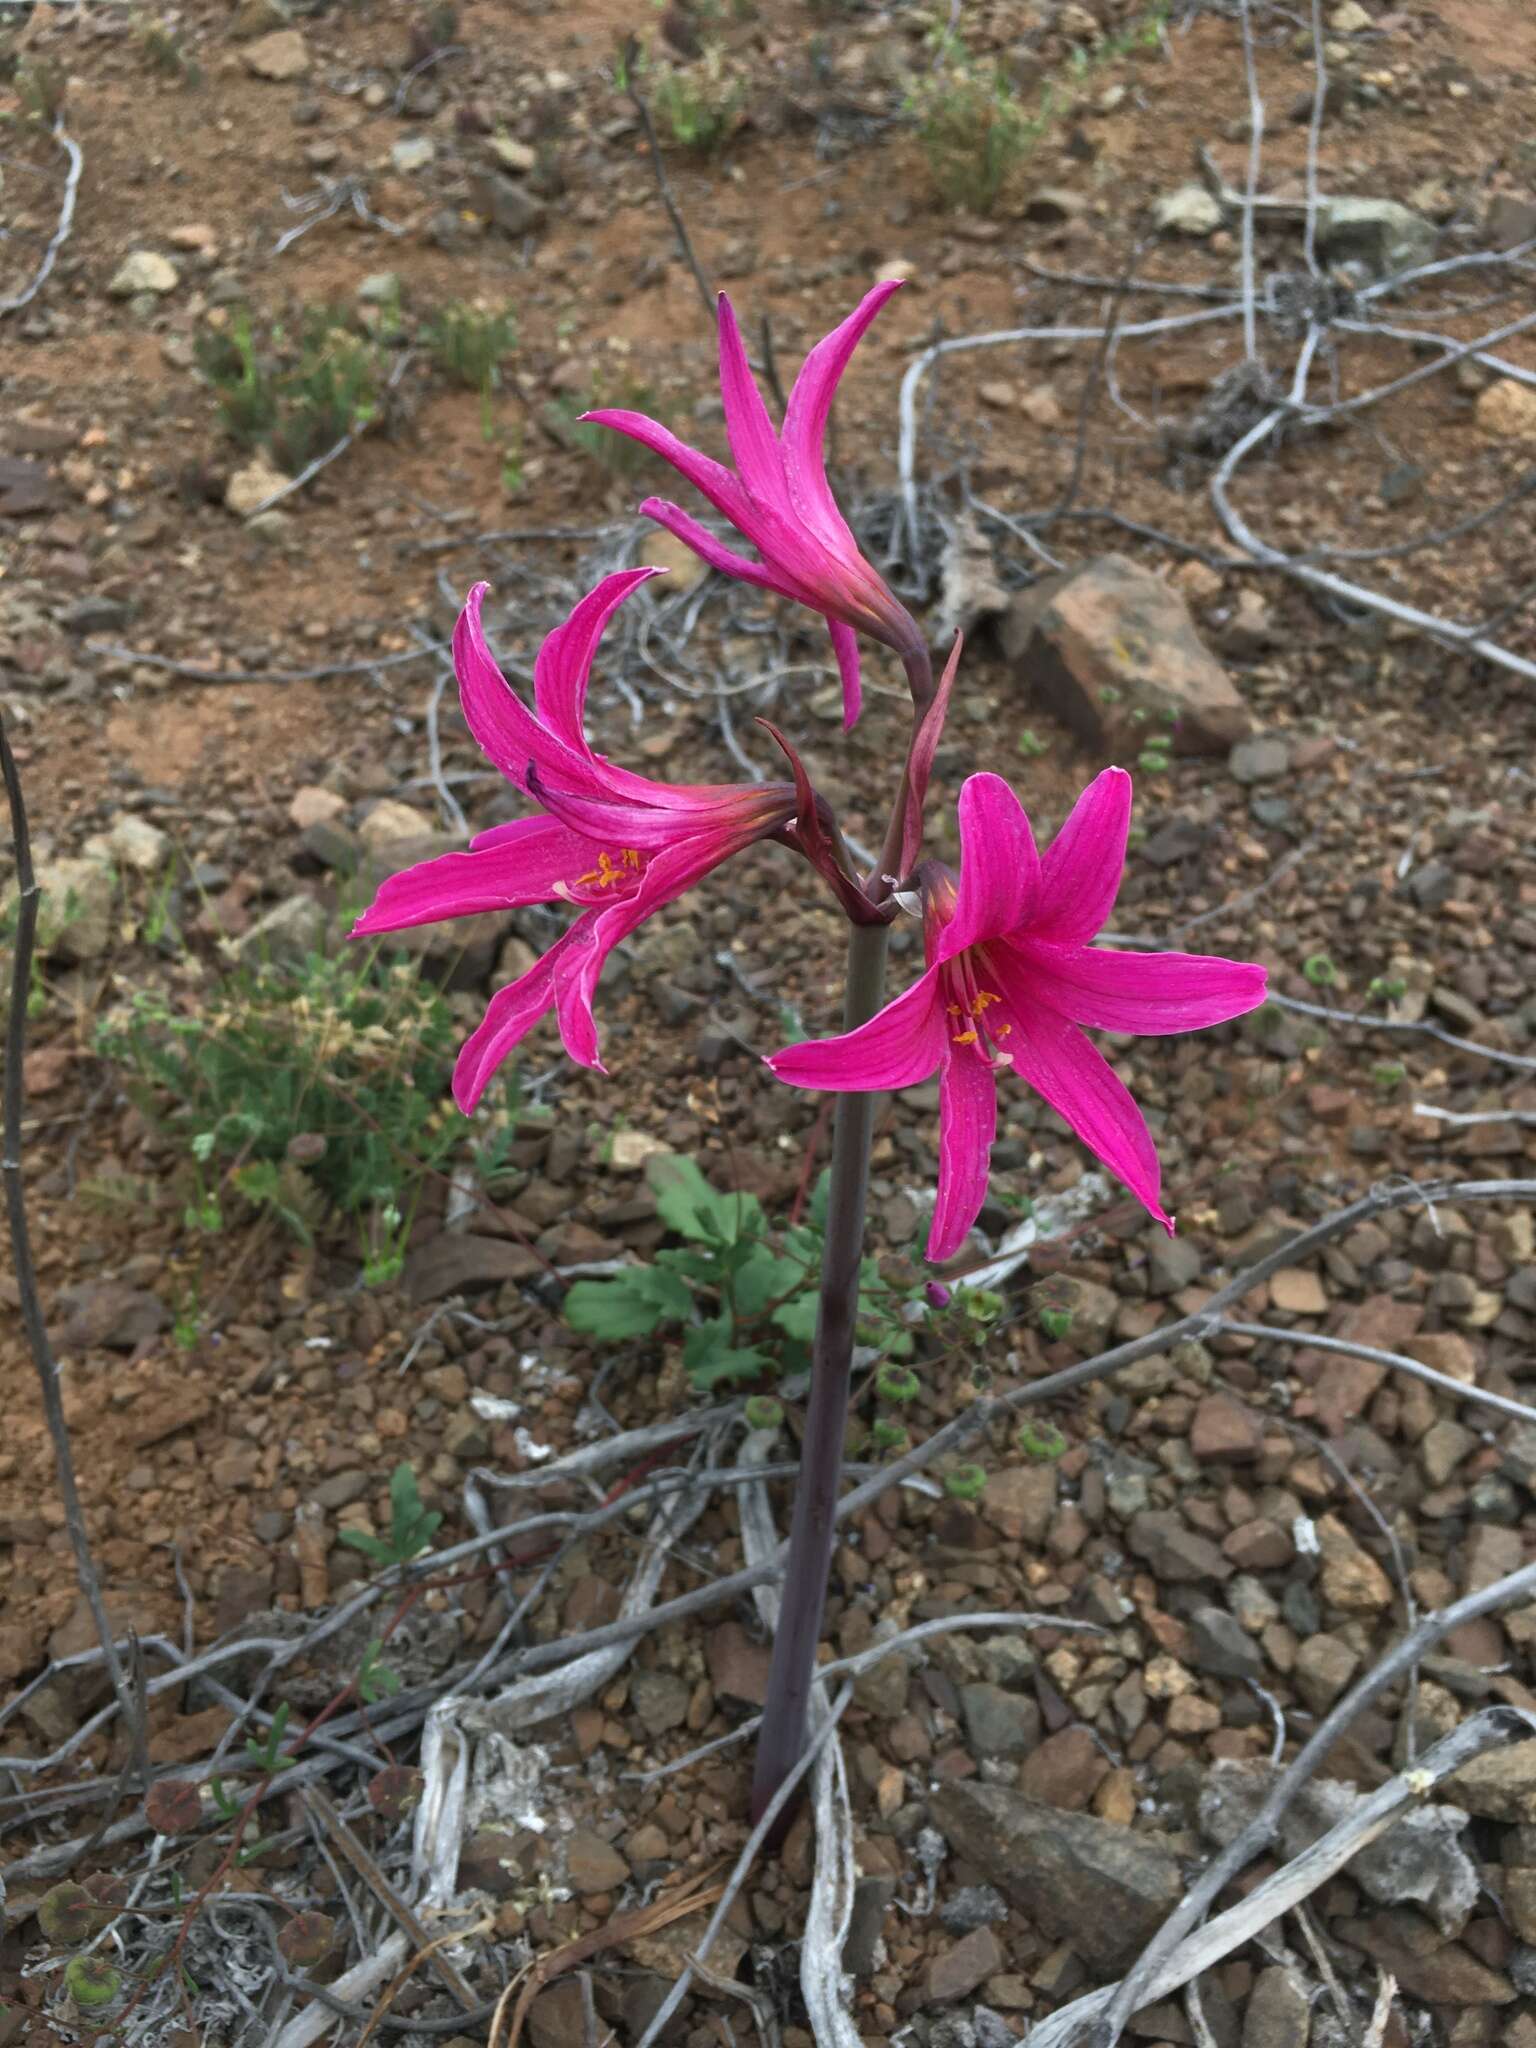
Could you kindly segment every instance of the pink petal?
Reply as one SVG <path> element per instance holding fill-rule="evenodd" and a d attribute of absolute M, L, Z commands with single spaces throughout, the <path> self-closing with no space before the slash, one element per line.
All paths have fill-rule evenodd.
<path fill-rule="evenodd" d="M 493 994 L 481 1023 L 464 1045 L 456 1061 L 452 1083 L 455 1101 L 463 1114 L 472 1114 L 498 1066 L 554 1005 L 554 968 L 571 937 L 568 931 L 525 974 Z"/>
<path fill-rule="evenodd" d="M 1266 971 L 1260 964 L 1176 953 L 1129 952 L 1062 946 L 1036 940 L 1032 933 L 1013 944 L 1034 996 L 1076 1024 L 1136 1035 L 1163 1035 L 1203 1028 L 1250 1012 L 1266 999 Z"/>
<path fill-rule="evenodd" d="M 718 303 L 720 381 L 728 440 L 740 479 L 752 494 L 788 510 L 782 458 L 776 433 L 750 368 L 736 317 L 727 295 L 721 292 Z"/>
<path fill-rule="evenodd" d="M 857 558 L 857 547 L 827 484 L 824 462 L 824 434 L 834 393 L 852 355 L 872 321 L 899 286 L 899 282 L 888 282 L 875 286 L 849 316 L 809 352 L 787 402 L 781 444 L 789 492 L 802 518 L 832 548 L 849 550 Z"/>
<path fill-rule="evenodd" d="M 541 726 L 503 676 L 490 653 L 483 631 L 481 609 L 487 586 L 483 581 L 471 590 L 453 633 L 453 657 L 465 719 L 482 752 L 516 787 L 526 791 L 529 768 L 535 765 L 560 775 L 568 783 L 591 786 L 591 770 L 586 760 Z"/>
<path fill-rule="evenodd" d="M 483 912 L 559 900 L 558 887 L 594 866 L 597 848 L 552 818 L 530 818 L 496 829 L 495 844 L 485 844 L 491 835 L 481 835 L 469 851 L 452 852 L 415 865 L 387 878 L 380 886 L 373 903 L 353 927 L 352 936 L 365 936 Z"/>
<path fill-rule="evenodd" d="M 938 1264 L 954 1256 L 962 1245 L 986 1197 L 990 1165 L 990 1150 L 997 1127 L 997 1077 L 988 1062 L 969 1048 L 952 1048 L 942 1073 L 937 1198 L 926 1251 L 928 1259 Z"/>
<path fill-rule="evenodd" d="M 782 581 L 762 563 L 733 550 L 674 502 L 650 496 L 638 507 L 641 515 L 652 519 L 682 541 L 713 569 L 733 579 L 749 582 L 800 602 L 805 601 L 805 594 L 797 589 L 785 589 Z"/>
<path fill-rule="evenodd" d="M 912 739 L 906 770 L 906 789 L 901 862 L 903 877 L 910 875 L 917 863 L 923 840 L 923 813 L 932 765 L 943 731 L 962 649 L 962 638 L 957 635 L 953 649 L 942 673 L 934 697 Z"/>
<path fill-rule="evenodd" d="M 641 567 L 607 576 L 576 605 L 565 622 L 546 637 L 536 658 L 534 679 L 535 705 L 540 722 L 574 752 L 591 757 L 584 729 L 584 708 L 591 668 L 602 633 L 613 614 L 634 589 L 663 570 Z"/>
<path fill-rule="evenodd" d="M 931 970 L 858 1029 L 826 1039 L 806 1041 L 769 1056 L 765 1062 L 779 1079 L 791 1085 L 842 1092 L 868 1092 L 917 1085 L 929 1078 L 946 1056 L 945 1017 L 938 994 L 936 970 Z"/>
<path fill-rule="evenodd" d="M 641 414 L 621 409 L 599 409 L 582 415 L 583 420 L 609 427 L 658 455 L 705 496 L 725 518 L 755 542 L 754 502 L 742 483 L 720 463 L 685 444 L 667 428 Z"/>
<path fill-rule="evenodd" d="M 719 859 L 788 822 L 796 808 L 794 790 L 787 784 L 751 784 L 714 791 L 683 786 L 678 792 L 687 802 L 667 809 L 559 789 L 537 774 L 529 782 L 535 799 L 575 832 L 612 850 L 624 847 L 658 850 L 682 841 L 711 840 L 717 844 Z"/>
<path fill-rule="evenodd" d="M 935 958 L 946 961 L 976 943 L 998 939 L 1027 923 L 1041 900 L 1041 865 L 1026 813 L 1007 781 L 994 773 L 969 776 L 961 789 L 958 808 L 961 848 L 961 869 L 954 917 L 940 935 Z"/>
<path fill-rule="evenodd" d="M 560 1033 L 567 1055 L 579 1065 L 605 1073 L 600 1055 L 598 1034 L 592 1005 L 601 972 L 617 938 L 602 943 L 598 930 L 600 918 L 585 916 L 578 918 L 569 935 L 571 942 L 555 972 L 556 1011 Z"/>
<path fill-rule="evenodd" d="M 1112 911 L 1122 877 L 1131 810 L 1132 786 L 1130 775 L 1118 768 L 1106 768 L 1085 791 L 1042 857 L 1042 905 L 1032 927 L 1035 936 L 1065 944 L 1084 944 L 1102 928 Z"/>
<path fill-rule="evenodd" d="M 1071 1022 L 1033 995 L 1027 971 L 1010 948 L 995 948 L 988 955 L 1014 1029 L 1002 1035 L 989 1012 L 988 1022 L 999 1051 L 1011 1057 L 1017 1074 L 1058 1112 L 1081 1140 L 1135 1195 L 1171 1235 L 1173 1223 L 1160 1206 L 1160 1166 L 1151 1135 L 1133 1098 L 1098 1051 Z"/>
<path fill-rule="evenodd" d="M 857 636 L 852 628 L 836 619 L 828 618 L 827 623 L 842 682 L 844 710 L 844 731 L 851 730 L 859 718 L 862 701 L 860 662 Z"/>

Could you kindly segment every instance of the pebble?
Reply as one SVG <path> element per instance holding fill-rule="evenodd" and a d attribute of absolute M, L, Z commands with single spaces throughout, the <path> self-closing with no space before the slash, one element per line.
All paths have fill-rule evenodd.
<path fill-rule="evenodd" d="M 273 82 L 288 82 L 306 75 L 312 63 L 304 36 L 292 28 L 275 31 L 248 44 L 242 53 L 245 66 L 254 76 Z"/>
<path fill-rule="evenodd" d="M 132 298 L 145 293 L 157 296 L 165 295 L 175 290 L 180 280 L 179 272 L 171 260 L 156 251 L 140 249 L 132 252 L 124 258 L 107 287 L 109 296 L 121 299 Z"/>

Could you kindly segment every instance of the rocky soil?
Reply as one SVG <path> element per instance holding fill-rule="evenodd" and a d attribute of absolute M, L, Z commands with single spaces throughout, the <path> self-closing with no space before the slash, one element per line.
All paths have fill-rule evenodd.
<path fill-rule="evenodd" d="M 511 675 L 595 574 L 624 560 L 665 560 L 673 589 L 616 632 L 592 699 L 596 745 L 679 781 L 773 770 L 750 720 L 765 709 L 802 749 L 847 829 L 876 840 L 888 798 L 899 676 L 871 659 L 872 708 L 847 743 L 819 626 L 698 576 L 629 517 L 660 477 L 600 461 L 571 430 L 590 394 L 638 391 L 711 447 L 719 440 L 708 327 L 662 211 L 636 109 L 613 84 L 624 9 L 464 0 L 446 42 L 397 10 L 269 1 L 166 17 L 174 63 L 127 9 L 36 7 L 1 28 L 0 698 L 32 808 L 47 902 L 29 1016 L 23 1169 L 46 1308 L 108 1608 L 121 1627 L 198 1647 L 306 1629 L 357 1590 L 403 1459 L 443 1521 L 440 1546 L 475 1534 L 474 1500 L 495 1515 L 588 1508 L 659 1469 L 639 1456 L 593 1482 L 539 1470 L 608 1433 L 696 1409 L 675 1345 L 593 1350 L 561 1317 L 559 1269 L 647 1254 L 666 1238 L 643 1163 L 659 1147 L 785 1215 L 824 1158 L 818 1107 L 759 1065 L 796 1025 L 828 1029 L 838 1001 L 834 915 L 777 849 L 760 849 L 643 929 L 604 981 L 608 1073 L 560 1064 L 552 1033 L 527 1047 L 494 1190 L 425 1177 L 402 1271 L 365 1286 L 356 1237 L 325 1224 L 305 1243 L 225 1190 L 223 1229 L 192 1228 L 186 1148 L 101 1054 L 99 1030 L 138 994 L 194 1015 L 241 961 L 336 950 L 373 877 L 517 813 L 442 690 L 439 644 L 470 581 L 493 583 L 493 631 Z M 1205 142 L 1230 185 L 1247 151 L 1242 49 L 1233 9 L 1175 7 L 1160 45 L 1110 48 L 1132 9 L 987 0 L 963 30 L 1029 94 L 1086 74 L 993 217 L 934 202 L 904 83 L 930 63 L 930 9 L 677 7 L 645 24 L 658 65 L 720 38 L 741 88 L 731 135 L 664 161 L 700 255 L 789 367 L 877 273 L 908 281 L 847 380 L 834 470 L 877 559 L 889 548 L 935 633 L 970 626 L 964 679 L 935 770 L 938 849 L 953 851 L 952 796 L 979 765 L 1009 773 L 1044 839 L 1105 760 L 1132 766 L 1138 806 L 1116 935 L 1264 960 L 1273 1007 L 1239 1027 L 1107 1048 L 1148 1112 L 1180 1231 L 1167 1241 L 1091 1164 L 1063 1126 L 1017 1089 L 1005 1097 L 981 1235 L 949 1277 L 981 1268 L 1030 1201 L 1079 1196 L 1077 1215 L 1010 1276 L 990 1332 L 968 1351 L 925 1360 L 915 1442 L 982 1400 L 1197 1315 L 1225 1282 L 1319 1219 L 1400 1180 L 1530 1180 L 1536 1162 L 1536 850 L 1530 681 L 1237 559 L 1206 492 L 1246 422 L 1240 321 L 1111 352 L 1053 338 L 943 362 L 918 447 L 925 562 L 900 557 L 897 386 L 936 337 L 1186 307 L 1114 291 L 1131 254 L 1165 284 L 1231 290 L 1242 239 L 1189 155 Z M 1271 1334 L 1194 1325 L 967 1452 L 986 1475 L 950 1492 L 948 1460 L 847 1526 L 825 1624 L 828 1657 L 858 1656 L 918 1623 L 956 1625 L 866 1666 L 841 1732 L 858 1879 L 843 1954 L 859 2036 L 987 2048 L 1028 2028 L 1133 1959 L 1286 1756 L 1416 1620 L 1536 1555 L 1536 1240 L 1518 1201 L 1439 1200 L 1368 1217 L 1252 1288 L 1229 1317 Z M 469 1842 L 456 1888 L 484 1904 L 482 1932 L 453 1952 L 482 2002 L 524 1961 L 610 1930 L 528 2009 L 536 2048 L 638 2038 L 697 1942 L 708 1910 L 635 1933 L 625 1918 L 691 1877 L 717 1883 L 746 1837 L 749 1744 L 659 1769 L 729 1734 L 760 1706 L 768 1661 L 749 1599 L 658 1626 L 587 1699 L 523 1732 L 523 1805 Z M 1396 1983 L 1375 2044 L 1536 2048 L 1536 1740 L 1509 1741 L 1130 2036 L 1172 2048 L 1334 2048 Z M 1462 358 L 1363 416 L 1288 435 L 1236 482 L 1244 516 L 1289 551 L 1402 549 L 1343 568 L 1536 660 L 1529 581 L 1532 333 Z M 1327 8 L 1323 188 L 1378 205 L 1417 258 L 1486 256 L 1536 236 L 1536 29 L 1494 0 Z M 33 1371 L 15 1327 L 0 1330 L 0 1675 L 12 1874 L 0 1960 L 0 2039 L 81 2039 L 31 1910 L 125 1752 L 110 1727 L 38 1771 L 107 1698 L 72 1568 Z M 261 510 L 284 477 L 221 432 L 198 339 L 250 305 L 264 322 L 399 287 L 405 362 L 385 414 L 306 487 Z M 1536 1710 L 1536 1603 L 1469 1620 L 1355 1720 L 1242 1890 L 1475 1711 Z M 390 1660 L 410 1686 L 467 1668 L 503 1631 L 508 1583 L 533 1646 L 613 1621 L 635 1572 L 647 1508 L 419 1602 Z M 783 2043 L 809 2039 L 796 1950 L 815 1841 L 806 1814 L 758 1864 L 709 1956 L 712 1978 L 747 1986 Z M 875 1248 L 913 1273 L 935 1166 L 937 1090 L 917 1088 L 881 1106 L 872 1197 Z M 1299 17 L 1254 5 L 1268 194 L 1304 193 L 1313 68 Z M 556 928 L 528 912 L 418 936 L 457 1029 Z M 419 341 L 449 300 L 511 305 L 518 324 L 501 391 L 450 389 Z M 1425 286 L 1397 318 L 1466 343 L 1530 310 L 1530 268 Z M 212 1756 L 240 1687 L 164 1686 L 148 1714 L 149 1756 L 165 1770 Z M 716 1491 L 667 1565 L 669 1600 L 746 1560 L 735 1498 Z M 297 1832 L 251 1866 L 254 1883 L 347 1920 L 351 1884 Z M 663 2039 L 759 2039 L 754 2007 L 697 1979 Z M 367 1640 L 321 1645 L 276 1680 L 275 1697 L 315 1713 L 353 1674 Z M 1365 389 L 1433 360 L 1429 344 L 1338 336 L 1340 392 Z M 84 158 L 71 233 L 34 299 L 68 164 L 34 105 L 36 79 Z M 365 1808 L 351 1765 L 347 1812 L 394 1882 L 409 1873 L 410 1830 Z M 257 2041 L 237 2001 L 166 2019 L 158 2038 Z M 443 2040 L 451 1994 L 421 1974 L 391 2009 Z M 1259 216 L 1262 273 L 1299 262 L 1295 215 Z M 1314 1342 L 1335 1337 L 1430 1367 L 1458 1390 Z M 93 1849 L 77 1871 L 143 1868 L 144 1839 Z M 1032 1629 L 965 1629 L 966 1614 L 1028 1611 Z"/>

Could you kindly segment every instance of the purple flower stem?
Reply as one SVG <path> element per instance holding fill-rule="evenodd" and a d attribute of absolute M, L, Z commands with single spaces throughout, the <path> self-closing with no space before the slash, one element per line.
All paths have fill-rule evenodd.
<path fill-rule="evenodd" d="M 774 1638 L 764 1717 L 758 1740 L 752 1800 L 753 1820 L 759 1819 L 805 1749 L 811 1688 L 835 1537 L 835 1514 L 843 1462 L 876 1095 L 872 1093 L 841 1093 L 835 1113 L 819 1307 L 800 1473 L 795 1499 L 779 1625 Z M 883 994 L 888 927 L 855 924 L 850 931 L 845 999 L 845 1029 L 856 1028 L 879 1010 Z M 778 1847 L 793 1817 L 794 1801 L 780 1813 L 768 1845 Z"/>

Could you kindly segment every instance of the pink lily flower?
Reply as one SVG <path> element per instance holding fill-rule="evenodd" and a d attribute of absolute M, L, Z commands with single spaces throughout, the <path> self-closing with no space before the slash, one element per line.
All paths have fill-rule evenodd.
<path fill-rule="evenodd" d="M 481 832 L 468 847 L 413 866 L 385 880 L 352 935 L 364 936 L 481 912 L 535 904 L 570 903 L 580 914 L 534 966 L 492 996 L 485 1017 L 458 1055 L 453 1082 L 455 1100 L 466 1115 L 474 1109 L 497 1068 L 533 1026 L 553 1009 L 569 1057 L 584 1066 L 603 1071 L 592 1001 L 605 960 L 643 921 L 751 842 L 778 834 L 792 842 L 801 801 L 792 782 L 743 787 L 663 784 L 621 769 L 590 749 L 582 724 L 592 659 L 607 621 L 630 592 L 657 571 L 644 568 L 609 576 L 545 639 L 535 663 L 535 709 L 531 713 L 494 664 L 481 627 L 485 583 L 473 588 L 455 628 L 453 654 L 465 719 L 487 759 L 546 812 Z"/>
<path fill-rule="evenodd" d="M 661 457 L 700 492 L 758 551 L 757 562 L 727 546 L 675 503 L 656 497 L 646 498 L 639 510 L 672 532 L 716 571 L 760 586 L 819 612 L 826 618 L 843 685 L 845 729 L 856 723 L 861 704 L 858 631 L 893 649 L 905 660 L 926 664 L 926 648 L 916 623 L 864 557 L 836 504 L 826 478 L 823 445 L 833 394 L 860 339 L 898 284 L 890 281 L 872 289 L 852 314 L 810 351 L 788 399 L 782 433 L 776 431 L 753 377 L 734 311 L 724 293 L 719 298 L 719 361 L 726 430 L 736 472 L 685 444 L 665 426 L 631 410 L 597 409 L 583 416 L 631 438 Z"/>
<path fill-rule="evenodd" d="M 1120 953 L 1091 946 L 1114 906 L 1124 863 L 1131 804 L 1131 777 L 1111 767 L 1090 785 L 1043 856 L 1037 851 L 1026 813 L 1006 781 L 988 772 L 968 778 L 958 799 L 962 857 L 959 881 L 938 863 L 923 863 L 918 878 L 924 903 L 927 970 L 915 984 L 855 1032 L 789 1047 L 766 1061 L 779 1079 L 798 1086 L 837 1091 L 898 1090 L 941 1075 L 940 1167 L 927 1257 L 941 1263 L 959 1250 L 985 1199 L 1000 1077 L 1010 1071 L 1036 1090 L 1171 1234 L 1175 1225 L 1160 1204 L 1160 1164 L 1146 1123 L 1129 1093 L 1083 1032 L 1084 1025 L 1139 1036 L 1199 1029 L 1249 1012 L 1266 998 L 1266 971 L 1258 964 L 1177 953 Z"/>

